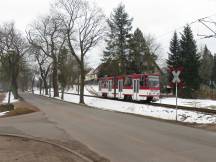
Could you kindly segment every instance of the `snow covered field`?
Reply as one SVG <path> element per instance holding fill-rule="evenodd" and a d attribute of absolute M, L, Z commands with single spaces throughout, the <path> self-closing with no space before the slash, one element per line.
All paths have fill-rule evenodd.
<path fill-rule="evenodd" d="M 3 101 L 1 102 L 4 104 L 8 103 L 9 93 L 7 93 Z M 13 95 L 11 92 L 11 99 L 10 97 L 11 101 L 10 99 L 11 103 L 17 102 L 19 100 L 15 100 Z M 10 111 L 6 111 L 4 112 L 0 112 L 0 117 L 3 116 L 9 112 Z"/>
<path fill-rule="evenodd" d="M 97 96 L 98 90 L 98 86 L 96 85 L 86 85 L 84 88 L 84 94 L 87 95 L 93 96 Z M 78 94 L 78 86 L 74 85 L 76 86 L 72 86 L 74 87 L 66 90 L 65 89 L 65 93 L 71 93 Z M 35 88 L 34 92 L 35 90 L 35 92 L 38 91 L 39 91 L 39 90 Z M 44 91 L 42 91 L 42 94 L 44 94 Z M 53 89 L 50 90 L 53 91 Z"/>
<path fill-rule="evenodd" d="M 10 111 L 6 111 L 4 112 L 0 112 L 0 117 L 3 116 L 9 112 Z"/>
<path fill-rule="evenodd" d="M 194 99 L 186 99 L 178 98 L 178 105 L 192 107 L 201 108 L 216 109 L 216 100 Z M 176 98 L 172 97 L 170 98 L 163 98 L 158 101 L 157 102 L 157 103 L 168 104 L 172 105 L 176 105 Z"/>
<path fill-rule="evenodd" d="M 157 107 L 143 104 L 131 103 L 120 101 L 109 100 L 97 98 L 89 97 L 85 97 L 85 103 L 90 106 L 100 109 L 104 109 L 104 110 L 121 112 L 135 114 L 147 116 L 164 119 L 169 120 L 175 120 L 176 114 L 176 110 L 174 109 L 170 109 L 161 107 Z M 178 110 L 178 121 L 180 121 L 190 123 L 200 123 L 205 124 L 216 123 L 216 115 L 208 115 L 203 113 L 190 111 L 182 110 Z M 77 95 L 65 94 L 65 101 L 66 101 L 74 103 L 79 103 L 79 96 Z M 39 90 L 38 92 L 36 89 L 35 94 L 39 94 Z M 59 99 L 61 98 L 56 98 Z"/>
<path fill-rule="evenodd" d="M 86 95 L 97 96 L 98 90 L 98 86 L 96 85 L 85 85 L 84 90 L 84 94 Z M 75 85 L 73 89 L 71 88 L 65 92 L 69 93 L 74 93 L 78 94 L 78 87 L 76 86 Z"/>
<path fill-rule="evenodd" d="M 14 97 L 12 93 L 11 92 L 10 101 L 12 103 L 19 101 L 15 99 L 14 98 Z M 5 99 L 4 97 L 3 103 L 8 103 L 9 93 L 7 93 Z"/>
<path fill-rule="evenodd" d="M 183 106 L 193 107 L 197 108 L 201 108 L 216 109 L 216 100 L 202 99 L 186 99 L 178 98 L 178 105 Z M 158 101 L 156 102 L 159 103 L 172 105 L 176 105 L 176 98 L 174 97 L 170 97 L 168 98 L 162 98 Z M 85 94 L 88 95 L 92 95 L 94 94 L 90 93 L 92 89 L 97 95 L 98 91 L 98 85 L 87 85 L 85 88 Z"/>

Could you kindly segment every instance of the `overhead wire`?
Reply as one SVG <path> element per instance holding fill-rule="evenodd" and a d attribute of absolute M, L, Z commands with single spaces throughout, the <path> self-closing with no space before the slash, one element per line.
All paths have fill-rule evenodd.
<path fill-rule="evenodd" d="M 164 37 L 172 33 L 173 32 L 178 30 L 184 28 L 185 25 L 181 25 L 181 26 L 167 32 L 158 36 L 157 39 L 158 40 L 159 40 Z M 213 14 L 212 14 L 208 16 L 201 18 L 198 19 L 189 23 L 187 23 L 190 27 L 191 25 L 196 23 L 200 21 L 198 20 L 203 20 L 211 17 L 216 15 L 216 13 L 215 13 Z M 216 26 L 216 23 L 215 24 Z"/>

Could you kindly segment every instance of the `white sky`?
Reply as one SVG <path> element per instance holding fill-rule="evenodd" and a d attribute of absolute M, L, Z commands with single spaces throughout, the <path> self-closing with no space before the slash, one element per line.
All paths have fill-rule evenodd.
<path fill-rule="evenodd" d="M 169 44 L 170 39 L 174 30 L 177 29 L 178 33 L 182 31 L 182 26 L 200 18 L 215 14 L 212 19 L 216 21 L 216 0 L 88 0 L 96 2 L 98 6 L 102 8 L 107 16 L 109 16 L 112 10 L 118 6 L 118 4 L 122 2 L 126 6 L 126 10 L 130 16 L 134 18 L 133 24 L 134 28 L 138 27 L 142 30 L 144 34 L 150 34 L 154 36 L 157 40 L 162 45 L 164 58 L 166 58 L 168 50 Z M 33 21 L 37 16 L 42 15 L 47 13 L 49 9 L 49 5 L 52 0 L 0 0 L 0 23 L 11 21 L 15 21 L 17 28 L 24 32 L 27 25 Z M 198 45 L 207 44 L 214 54 L 216 52 L 216 39 L 208 39 L 201 40 L 197 37 Z M 194 30 L 194 35 L 201 34 L 212 34 L 209 32 L 207 32 L 205 28 L 200 24 L 197 23 L 192 26 Z M 100 48 L 99 52 L 94 53 L 94 58 L 95 60 L 93 65 L 96 65 L 99 61 L 99 56 L 102 52 L 102 48 Z"/>

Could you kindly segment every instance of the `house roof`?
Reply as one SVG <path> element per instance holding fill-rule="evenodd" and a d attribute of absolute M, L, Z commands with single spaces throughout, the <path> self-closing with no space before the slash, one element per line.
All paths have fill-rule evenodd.
<path fill-rule="evenodd" d="M 100 68 L 102 64 L 98 65 L 100 66 L 96 66 L 98 67 L 94 69 L 92 68 L 88 74 L 89 75 L 97 75 L 99 72 Z"/>

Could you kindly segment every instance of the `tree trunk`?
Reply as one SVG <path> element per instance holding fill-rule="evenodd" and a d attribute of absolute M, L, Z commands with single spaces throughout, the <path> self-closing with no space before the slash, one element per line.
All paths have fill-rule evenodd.
<path fill-rule="evenodd" d="M 11 84 L 10 91 L 13 93 L 14 99 L 19 99 L 21 98 L 18 93 L 18 87 L 17 80 L 19 72 L 19 69 L 18 62 L 17 60 L 17 64 L 13 65 L 14 64 L 10 64 L 11 66 L 10 65 L 11 69 L 11 73 L 10 71 L 11 77 L 10 75 L 11 79 L 10 77 L 11 81 Z"/>
<path fill-rule="evenodd" d="M 42 79 L 40 77 L 39 82 L 40 94 L 41 96 L 42 92 Z"/>
<path fill-rule="evenodd" d="M 43 82 L 45 91 L 45 95 L 49 95 L 48 92 L 48 84 L 46 78 L 43 78 Z"/>
<path fill-rule="evenodd" d="M 77 91 L 77 94 L 80 94 L 80 75 L 78 78 L 78 83 L 76 87 Z"/>
<path fill-rule="evenodd" d="M 61 98 L 63 101 L 64 99 L 65 87 L 62 87 L 62 91 Z"/>
<path fill-rule="evenodd" d="M 47 77 L 48 76 L 44 77 L 44 76 L 40 78 L 42 78 L 45 91 L 45 95 L 49 95 L 49 89 L 47 81 L 46 77 L 47 78 Z"/>
<path fill-rule="evenodd" d="M 19 99 L 20 97 L 18 93 L 18 88 L 16 78 L 17 80 L 16 76 L 12 76 L 11 85 L 11 90 L 13 94 L 14 98 L 15 99 Z"/>
<path fill-rule="evenodd" d="M 52 77 L 50 75 L 49 80 L 49 97 L 51 97 L 51 86 L 52 82 L 51 79 Z"/>
<path fill-rule="evenodd" d="M 57 64 L 55 60 L 53 63 L 53 85 L 54 93 L 54 97 L 59 97 L 58 81 L 58 73 Z"/>
<path fill-rule="evenodd" d="M 8 103 L 9 104 L 10 104 L 11 98 L 11 90 L 9 90 Z"/>
<path fill-rule="evenodd" d="M 35 77 L 35 75 L 32 79 L 31 85 L 32 93 L 33 95 L 34 93 L 34 87 Z"/>
<path fill-rule="evenodd" d="M 80 66 L 81 70 L 81 74 L 80 85 L 80 104 L 85 104 L 84 99 L 84 87 L 85 75 L 84 64 L 82 60 L 81 62 L 81 66 L 80 64 L 81 68 Z"/>

